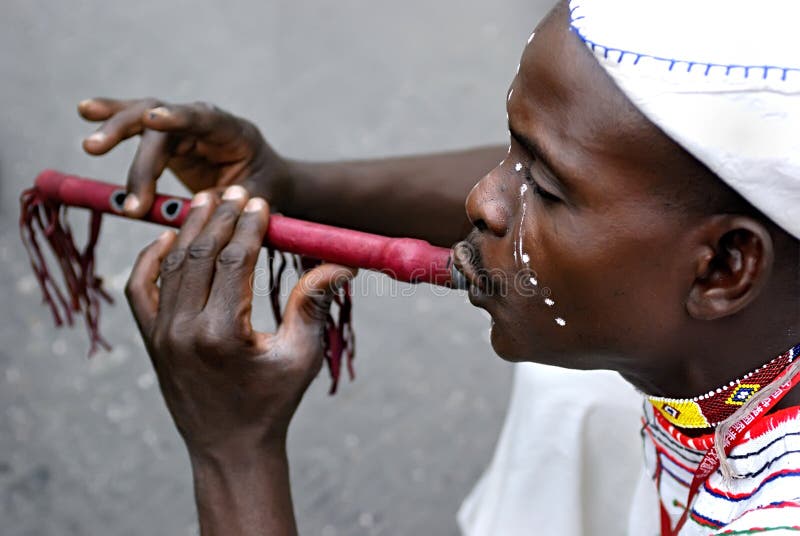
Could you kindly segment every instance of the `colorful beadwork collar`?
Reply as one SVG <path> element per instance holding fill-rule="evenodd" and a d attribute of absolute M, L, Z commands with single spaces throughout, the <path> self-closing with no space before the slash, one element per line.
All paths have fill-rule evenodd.
<path fill-rule="evenodd" d="M 681 428 L 709 428 L 715 426 L 729 417 L 752 397 L 755 393 L 778 377 L 800 354 L 800 344 L 794 347 L 761 367 L 726 385 L 690 399 L 682 399 L 648 396 L 648 400 L 661 415 L 670 423 Z"/>

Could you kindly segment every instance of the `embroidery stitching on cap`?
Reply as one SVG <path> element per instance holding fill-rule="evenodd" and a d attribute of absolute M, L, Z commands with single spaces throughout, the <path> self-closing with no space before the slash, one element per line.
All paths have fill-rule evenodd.
<path fill-rule="evenodd" d="M 632 65 L 638 65 L 641 59 L 645 58 L 664 63 L 668 66 L 667 71 L 673 71 L 676 65 L 686 64 L 686 72 L 691 72 L 695 66 L 704 67 L 703 75 L 708 77 L 712 69 L 725 69 L 725 76 L 729 76 L 733 73 L 737 73 L 741 70 L 745 79 L 751 77 L 751 71 L 759 73 L 763 79 L 767 79 L 771 71 L 777 71 L 781 73 L 781 81 L 786 81 L 789 73 L 800 73 L 800 68 L 786 67 L 771 65 L 744 65 L 716 63 L 658 56 L 607 46 L 596 42 L 586 36 L 581 30 L 576 22 L 587 19 L 584 15 L 576 16 L 576 12 L 580 10 L 582 6 L 576 2 L 570 1 L 570 29 L 596 54 L 602 54 L 604 59 L 609 59 L 609 55 L 619 54 L 616 59 L 617 63 L 621 63 L 626 56 L 635 57 Z"/>

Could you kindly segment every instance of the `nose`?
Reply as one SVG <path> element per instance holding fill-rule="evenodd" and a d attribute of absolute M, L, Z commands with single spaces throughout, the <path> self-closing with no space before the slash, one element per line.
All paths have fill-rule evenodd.
<path fill-rule="evenodd" d="M 481 231 L 487 231 L 498 237 L 503 237 L 508 233 L 512 212 L 512 207 L 506 192 L 509 188 L 505 181 L 502 171 L 499 166 L 481 179 L 473 188 L 466 199 L 466 213 L 472 225 Z"/>

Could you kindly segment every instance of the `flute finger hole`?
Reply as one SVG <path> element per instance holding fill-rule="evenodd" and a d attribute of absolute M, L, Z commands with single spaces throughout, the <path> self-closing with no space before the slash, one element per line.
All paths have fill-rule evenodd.
<path fill-rule="evenodd" d="M 174 199 L 170 199 L 162 204 L 161 209 L 161 213 L 164 219 L 168 221 L 173 221 L 177 218 L 180 213 L 184 203 L 180 200 Z"/>
<path fill-rule="evenodd" d="M 119 213 L 123 213 L 124 203 L 128 193 L 123 189 L 119 189 L 114 191 L 111 195 L 109 200 L 111 208 L 115 211 Z"/>

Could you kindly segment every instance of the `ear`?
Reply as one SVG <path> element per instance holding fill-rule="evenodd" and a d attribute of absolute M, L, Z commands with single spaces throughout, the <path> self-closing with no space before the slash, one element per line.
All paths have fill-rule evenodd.
<path fill-rule="evenodd" d="M 757 220 L 746 216 L 720 215 L 711 219 L 703 230 L 704 245 L 697 261 L 696 277 L 690 290 L 686 306 L 688 312 L 692 317 L 702 320 L 713 320 L 736 314 L 754 301 L 764 287 L 772 270 L 774 259 L 774 244 L 768 229 Z"/>

